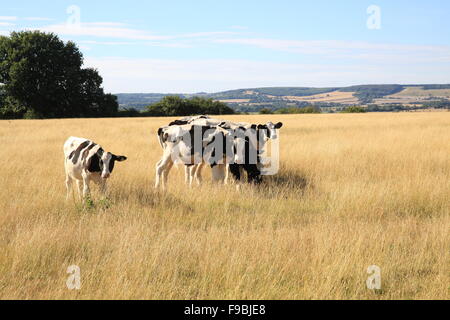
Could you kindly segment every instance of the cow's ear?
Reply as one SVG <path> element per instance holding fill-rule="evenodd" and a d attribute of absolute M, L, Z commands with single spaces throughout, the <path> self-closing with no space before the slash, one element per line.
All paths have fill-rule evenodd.
<path fill-rule="evenodd" d="M 257 129 L 257 125 L 256 124 L 252 124 L 251 126 L 251 130 L 252 129 L 256 130 Z"/>
<path fill-rule="evenodd" d="M 283 123 L 282 122 L 278 122 L 275 126 L 275 129 L 278 129 L 282 127 L 283 125 Z"/>
<path fill-rule="evenodd" d="M 125 156 L 114 156 L 114 159 L 119 162 L 121 162 L 127 160 L 127 157 Z"/>
<path fill-rule="evenodd" d="M 260 124 L 256 127 L 259 129 L 265 129 L 266 127 L 266 125 Z"/>

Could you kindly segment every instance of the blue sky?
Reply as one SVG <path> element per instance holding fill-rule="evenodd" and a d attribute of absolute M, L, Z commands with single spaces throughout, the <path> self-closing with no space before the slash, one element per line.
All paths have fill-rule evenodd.
<path fill-rule="evenodd" d="M 0 14 L 0 35 L 6 35 L 13 30 L 36 29 L 57 33 L 62 39 L 75 41 L 84 53 L 86 66 L 98 68 L 104 79 L 105 90 L 112 92 L 211 92 L 230 89 L 266 86 L 343 86 L 357 84 L 396 83 L 450 83 L 450 2 L 445 0 L 413 1 L 398 0 L 294 1 L 279 0 L 275 1 L 232 0 L 224 1 L 143 1 L 131 0 L 124 2 L 98 1 L 29 1 L 18 0 L 1 5 Z"/>

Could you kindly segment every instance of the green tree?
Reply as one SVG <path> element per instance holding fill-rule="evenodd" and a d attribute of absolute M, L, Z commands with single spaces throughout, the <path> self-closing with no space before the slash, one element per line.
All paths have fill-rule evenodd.
<path fill-rule="evenodd" d="M 147 107 L 144 114 L 150 116 L 187 116 L 201 114 L 233 114 L 234 110 L 224 103 L 222 102 L 211 99 L 207 99 L 202 97 L 194 97 L 190 99 L 184 99 L 179 96 L 165 96 L 162 100 Z"/>
<path fill-rule="evenodd" d="M 259 113 L 262 114 L 273 114 L 273 111 L 271 109 L 267 108 L 263 108 L 259 110 Z"/>
<path fill-rule="evenodd" d="M 110 95 L 105 95 L 102 86 L 103 79 L 95 69 L 82 69 L 83 57 L 76 45 L 72 42 L 65 43 L 52 33 L 45 33 L 38 31 L 12 32 L 10 37 L 0 37 L 0 83 L 4 84 L 5 101 L 0 111 L 3 115 L 12 113 L 21 116 L 46 118 L 65 117 L 86 117 L 109 116 L 117 113 L 118 107 L 117 100 Z"/>
<path fill-rule="evenodd" d="M 358 106 L 349 106 L 342 110 L 341 113 L 365 113 L 366 111 L 366 109 Z"/>
<path fill-rule="evenodd" d="M 282 108 L 275 111 L 275 113 L 280 114 L 296 114 L 315 113 L 321 113 L 321 109 L 319 107 L 313 106 L 307 106 L 309 107 L 304 107 L 302 108 L 298 107 L 294 107 Z"/>

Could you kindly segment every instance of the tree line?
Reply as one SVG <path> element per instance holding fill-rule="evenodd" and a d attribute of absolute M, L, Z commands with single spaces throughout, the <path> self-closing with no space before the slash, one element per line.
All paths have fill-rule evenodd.
<path fill-rule="evenodd" d="M 142 110 L 142 111 L 132 108 L 119 111 L 119 115 L 126 117 L 154 117 L 177 116 L 189 116 L 203 114 L 214 115 L 231 114 L 235 114 L 235 111 L 226 104 L 222 102 L 214 100 L 210 98 L 198 97 L 188 98 L 184 98 L 177 95 L 170 95 L 164 97 L 158 102 L 151 104 Z"/>

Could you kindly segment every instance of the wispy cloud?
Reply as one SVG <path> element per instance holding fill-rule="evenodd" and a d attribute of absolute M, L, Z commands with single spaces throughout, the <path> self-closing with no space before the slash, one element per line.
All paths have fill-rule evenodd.
<path fill-rule="evenodd" d="M 57 24 L 36 28 L 42 31 L 51 32 L 55 33 L 63 37 L 77 37 L 86 36 L 94 38 L 96 40 L 89 40 L 89 44 L 104 45 L 138 45 L 136 44 L 155 46 L 178 48 L 187 48 L 192 47 L 194 43 L 211 43 L 213 38 L 214 39 L 239 35 L 239 33 L 230 31 L 213 31 L 163 35 L 145 30 L 136 29 L 131 27 L 127 24 L 114 22 L 90 22 L 88 23 L 82 23 L 78 25 L 66 24 Z M 121 41 L 105 41 L 104 38 L 117 39 Z M 80 43 L 88 43 L 85 39 Z"/>
<path fill-rule="evenodd" d="M 174 37 L 187 38 L 207 37 L 220 36 L 225 36 L 234 35 L 238 34 L 236 32 L 224 31 L 215 31 L 211 32 L 202 32 L 183 34 L 178 36 L 174 36 Z"/>
<path fill-rule="evenodd" d="M 16 21 L 17 19 L 17 17 L 15 16 L 0 16 L 0 20 L 7 21 Z"/>
<path fill-rule="evenodd" d="M 88 40 L 85 40 L 77 42 L 81 44 L 98 45 L 103 45 L 110 46 L 121 45 L 119 46 L 128 45 L 135 45 L 139 44 L 139 42 L 135 42 L 119 41 L 106 41 Z"/>
<path fill-rule="evenodd" d="M 55 19 L 44 17 L 26 17 L 24 18 L 23 19 L 23 20 L 30 21 L 52 21 Z"/>
<path fill-rule="evenodd" d="M 169 37 L 156 35 L 147 31 L 126 27 L 122 24 L 106 22 L 95 22 L 91 23 L 82 23 L 79 25 L 73 24 L 57 24 L 44 27 L 37 29 L 44 31 L 56 33 L 63 36 L 86 36 L 108 38 L 126 39 L 135 40 L 160 40 L 169 39 Z"/>
<path fill-rule="evenodd" d="M 88 45 L 111 46 L 150 46 L 157 47 L 180 48 L 189 48 L 193 46 L 189 43 L 177 42 L 153 41 L 143 41 L 145 42 L 137 41 L 106 41 L 88 40 L 84 40 L 77 43 L 84 45 L 88 44 Z"/>
<path fill-rule="evenodd" d="M 325 40 L 308 41 L 292 40 L 286 40 L 259 38 L 223 38 L 214 40 L 215 43 L 228 44 L 237 44 L 279 51 L 309 55 L 321 55 L 335 58 L 356 59 L 391 62 L 400 62 L 411 63 L 412 61 L 421 62 L 428 61 L 432 62 L 438 60 L 447 62 L 450 58 L 450 46 L 409 45 L 405 44 L 374 43 L 357 41 Z"/>
<path fill-rule="evenodd" d="M 6 22 L 1 22 L 0 20 L 0 26 L 4 27 L 5 26 L 14 26 L 15 24 L 14 23 Z"/>

